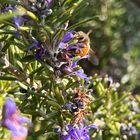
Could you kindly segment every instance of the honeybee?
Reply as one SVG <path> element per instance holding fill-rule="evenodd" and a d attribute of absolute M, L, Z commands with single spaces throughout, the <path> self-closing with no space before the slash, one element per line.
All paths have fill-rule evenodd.
<path fill-rule="evenodd" d="M 90 44 L 90 39 L 88 35 L 88 34 L 85 33 L 81 31 L 77 32 L 75 32 L 74 37 L 78 42 L 77 43 L 77 47 L 81 49 L 78 51 L 76 51 L 76 55 L 82 57 L 87 56 L 85 55 L 90 55 L 88 57 L 89 61 L 91 61 L 94 65 L 98 65 L 99 61 L 96 55 L 95 56 L 95 52 L 91 49 Z"/>

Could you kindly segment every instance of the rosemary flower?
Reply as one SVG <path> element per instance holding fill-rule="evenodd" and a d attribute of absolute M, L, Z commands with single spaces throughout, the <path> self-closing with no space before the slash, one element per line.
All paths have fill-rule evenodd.
<path fill-rule="evenodd" d="M 80 126 L 76 125 L 68 125 L 66 131 L 64 132 L 62 132 L 61 136 L 61 140 L 90 140 L 89 131 L 89 129 L 96 129 L 98 128 L 94 125 L 85 126 L 84 128 L 84 123 L 81 123 Z"/>
<path fill-rule="evenodd" d="M 12 21 L 16 30 L 17 30 L 16 33 L 16 37 L 19 38 L 20 37 L 20 33 L 19 30 L 20 26 L 22 26 L 25 21 L 27 21 L 26 17 L 24 15 L 22 16 L 14 16 L 12 19 Z M 15 11 L 17 9 L 15 5 L 11 5 L 13 6 L 8 6 L 3 8 L 0 10 L 1 12 L 2 13 L 10 11 Z"/>
<path fill-rule="evenodd" d="M 20 113 L 19 109 L 17 108 L 15 103 L 12 98 L 8 98 L 5 102 L 3 106 L 3 114 L 2 123 L 3 127 L 4 127 L 11 131 L 11 140 L 25 140 L 27 136 L 28 131 L 27 127 L 22 124 L 27 124 L 31 125 L 31 120 L 29 118 L 21 116 Z"/>

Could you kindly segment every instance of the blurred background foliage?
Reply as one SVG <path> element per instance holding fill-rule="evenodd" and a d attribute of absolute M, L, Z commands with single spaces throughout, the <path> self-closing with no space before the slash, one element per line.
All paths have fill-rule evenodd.
<path fill-rule="evenodd" d="M 78 77 L 73 78 L 68 76 L 56 80 L 50 67 L 46 64 L 34 60 L 33 53 L 26 51 L 31 42 L 25 39 L 29 37 L 26 31 L 32 35 L 31 28 L 23 29 L 23 38 L 19 41 L 15 36 L 16 30 L 12 27 L 9 28 L 9 23 L 7 22 L 0 28 L 6 28 L 7 30 L 1 30 L 0 34 L 2 35 L 0 52 L 6 52 L 7 56 L 6 57 L 12 66 L 21 71 L 20 76 L 12 73 L 12 67 L 7 67 L 11 70 L 3 69 L 3 62 L 0 66 L 1 69 L 0 74 L 0 106 L 2 106 L 6 96 L 13 96 L 22 113 L 28 114 L 32 118 L 33 126 L 29 131 L 29 140 L 49 140 L 58 139 L 58 135 L 53 132 L 53 128 L 57 125 L 62 125 L 65 117 L 69 119 L 73 116 L 62 111 L 62 106 L 68 102 L 74 88 L 82 87 L 84 89 L 92 89 L 91 93 L 92 97 L 92 102 L 90 107 L 91 111 L 87 116 L 87 124 L 95 122 L 93 123 L 100 127 L 96 133 L 90 131 L 91 139 L 102 140 L 139 140 L 140 134 L 140 124 L 138 123 L 140 119 L 140 96 L 138 95 L 140 92 L 140 50 L 139 46 L 140 30 L 139 26 L 140 24 L 140 5 L 138 0 L 87 0 L 85 3 L 86 7 L 77 10 L 76 4 L 72 7 L 76 10 L 74 17 L 70 17 L 69 26 L 92 17 L 95 16 L 99 16 L 99 20 L 93 20 L 76 28 L 76 32 L 80 30 L 90 34 L 91 46 L 99 60 L 99 65 L 94 65 L 89 61 L 85 59 L 80 61 L 80 64 L 88 75 L 92 75 L 91 81 L 89 86 L 85 88 L 82 80 L 78 83 Z M 61 8 L 56 5 L 54 14 L 48 18 L 46 31 L 51 36 L 53 31 L 59 27 L 63 23 L 67 20 L 69 12 L 63 13 Z M 114 82 L 120 82 L 119 93 L 113 84 L 108 82 L 106 74 L 113 78 Z M 5 140 L 9 138 L 9 134 L 7 130 L 0 128 L 0 138 Z M 35 37 L 40 38 L 38 30 L 33 32 Z M 59 18 L 55 19 L 62 13 L 60 21 L 59 23 Z M 93 75 L 97 72 L 99 76 Z M 69 3 L 65 5 L 69 8 Z M 73 4 L 73 0 L 69 0 Z M 7 29 L 12 29 L 11 32 Z M 2 61 L 3 56 L 0 56 Z M 125 89 L 128 92 L 124 92 Z M 81 1 L 76 0 L 80 3 Z M 28 27 L 29 22 L 26 26 Z"/>
<path fill-rule="evenodd" d="M 95 51 L 95 53 L 99 59 L 100 62 L 98 66 L 94 66 L 86 60 L 81 60 L 87 63 L 86 66 L 84 62 L 83 66 L 87 73 L 91 75 L 96 72 L 101 75 L 108 74 L 113 77 L 114 81 L 119 81 L 124 85 L 120 88 L 130 90 L 134 93 L 139 93 L 140 85 L 140 48 L 140 26 L 139 28 L 140 22 L 140 5 L 137 4 L 140 2 L 133 0 L 89 0 L 89 5 L 81 11 L 71 23 L 78 21 L 84 18 L 87 18 L 94 15 L 100 15 L 100 20 L 96 21 L 92 21 L 78 28 L 78 30 L 83 30 L 86 32 L 91 32 L 90 35 L 91 41 L 91 45 Z"/>

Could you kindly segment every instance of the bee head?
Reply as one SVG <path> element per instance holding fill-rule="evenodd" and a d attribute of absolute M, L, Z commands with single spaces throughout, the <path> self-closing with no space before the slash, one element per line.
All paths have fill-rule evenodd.
<path fill-rule="evenodd" d="M 84 43 L 89 43 L 90 42 L 89 38 L 87 34 L 81 31 L 77 32 L 76 31 L 75 38 L 79 41 L 77 42 Z"/>

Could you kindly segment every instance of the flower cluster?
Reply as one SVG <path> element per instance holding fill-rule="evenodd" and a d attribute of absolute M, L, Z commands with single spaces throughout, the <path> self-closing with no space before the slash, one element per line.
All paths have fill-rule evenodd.
<path fill-rule="evenodd" d="M 5 102 L 3 106 L 3 116 L 2 120 L 3 118 L 2 123 L 3 127 L 5 127 L 12 132 L 11 137 L 12 140 L 25 140 L 27 136 L 28 131 L 27 127 L 22 124 L 26 124 L 31 125 L 31 120 L 29 118 L 21 116 L 20 113 L 20 112 L 12 98 L 8 98 Z"/>
<path fill-rule="evenodd" d="M 80 60 L 88 57 L 89 47 L 89 39 L 86 34 L 80 31 L 81 32 L 77 32 L 73 31 L 74 32 L 66 32 L 60 43 L 56 42 L 52 43 L 54 44 L 52 46 L 48 40 L 47 40 L 43 42 L 32 38 L 31 39 L 32 44 L 29 47 L 30 51 L 33 48 L 35 48 L 35 56 L 37 60 L 46 62 L 53 67 L 55 72 L 61 74 L 76 75 L 81 78 L 86 79 L 88 79 L 87 75 L 85 74 L 81 68 L 77 64 Z"/>
<path fill-rule="evenodd" d="M 97 127 L 95 125 L 91 125 L 87 126 L 84 127 L 84 123 L 83 122 L 78 126 L 77 124 L 73 125 L 70 124 L 65 126 L 64 130 L 59 130 L 61 131 L 60 136 L 61 140 L 82 140 L 80 139 L 85 140 L 90 140 L 89 133 L 89 129 L 92 129 L 97 130 Z M 58 133 L 59 133 L 57 128 L 56 130 L 55 128 L 55 132 Z"/>
<path fill-rule="evenodd" d="M 31 0 L 25 1 L 19 0 L 18 3 L 26 9 L 25 15 L 19 16 L 14 16 L 12 19 L 15 30 L 16 29 L 18 38 L 21 34 L 21 39 L 27 38 L 25 42 L 27 45 L 27 51 L 42 64 L 49 64 L 53 69 L 56 76 L 66 75 L 75 76 L 75 75 L 79 77 L 78 79 L 85 79 L 80 81 L 86 81 L 89 79 L 82 69 L 78 64 L 79 61 L 88 57 L 90 49 L 90 40 L 87 34 L 81 31 L 75 32 L 77 31 L 67 31 L 63 29 L 59 34 L 49 35 L 45 29 L 44 30 L 46 17 L 52 13 L 51 6 L 53 0 Z M 60 139 L 65 140 L 79 140 L 77 139 L 89 140 L 90 138 L 89 133 L 89 129 L 98 129 L 95 125 L 84 126 L 86 123 L 85 117 L 87 113 L 88 109 L 88 105 L 90 104 L 89 96 L 87 91 L 83 91 L 78 87 L 74 92 L 73 96 L 62 106 L 62 114 L 64 109 L 66 110 L 73 116 L 68 123 L 66 118 L 65 120 L 67 124 L 61 125 L 61 129 L 59 133 Z M 31 124 L 31 122 L 28 118 L 21 116 L 19 110 L 16 106 L 15 102 L 9 97 L 4 104 L 3 109 L 3 126 L 12 132 L 11 139 L 16 140 L 16 139 L 21 140 L 25 140 L 27 136 L 27 131 L 28 131 L 27 127 L 22 124 Z M 39 27 L 38 30 L 34 29 L 29 29 L 29 32 L 24 30 L 25 31 L 20 30 L 22 25 L 29 25 L 30 22 L 35 26 Z M 16 11 L 17 7 L 15 6 L 9 6 L 3 9 L 6 11 Z M 33 15 L 37 16 L 37 23 L 29 17 L 29 10 Z M 38 32 L 41 32 L 46 37 L 42 39 L 40 33 L 38 36 Z M 20 91 L 26 94 L 26 91 Z"/>
<path fill-rule="evenodd" d="M 35 49 L 34 50 L 35 56 L 38 61 L 41 61 L 46 62 L 51 66 L 52 66 L 56 74 L 59 74 L 58 76 L 60 76 L 60 74 L 65 74 L 73 76 L 73 75 L 77 75 L 80 78 L 87 80 L 88 78 L 86 74 L 84 74 L 82 69 L 78 66 L 78 62 L 82 59 L 87 58 L 90 47 L 89 46 L 89 39 L 87 35 L 81 31 L 79 32 L 71 31 L 73 32 L 67 32 L 65 33 L 60 41 L 53 42 L 53 45 L 50 44 L 49 38 L 43 41 L 37 40 L 33 38 L 31 38 L 31 40 L 32 44 L 30 45 L 29 50 Z M 62 140 L 74 139 L 75 140 L 80 139 L 89 140 L 89 136 L 88 129 L 93 127 L 86 127 L 84 128 L 82 123 L 88 110 L 88 106 L 90 102 L 88 92 L 81 91 L 81 89 L 79 88 L 75 90 L 74 94 L 70 100 L 62 107 L 63 109 L 68 111 L 74 116 L 71 120 L 70 124 L 68 125 L 63 125 L 68 127 L 67 133 L 63 135 L 63 129 L 60 131 L 59 136 L 60 134 Z M 80 127 L 77 127 L 79 123 Z M 57 37 L 56 40 L 58 40 Z"/>
<path fill-rule="evenodd" d="M 19 30 L 20 26 L 22 26 L 23 25 L 25 21 L 27 21 L 26 17 L 27 18 L 24 14 L 23 16 L 14 16 L 12 19 L 13 24 L 15 29 L 17 30 L 16 35 L 17 39 L 18 38 L 20 37 L 20 33 Z M 10 6 L 7 6 L 0 9 L 0 13 L 3 13 L 12 11 L 16 11 L 17 9 L 18 8 L 14 5 Z"/>
<path fill-rule="evenodd" d="M 58 133 L 60 136 L 62 140 L 76 140 L 81 139 L 86 140 L 90 140 L 89 132 L 90 131 L 88 130 L 92 128 L 96 130 L 97 128 L 98 127 L 92 124 L 84 127 L 85 122 L 86 122 L 85 118 L 88 110 L 88 106 L 90 102 L 88 92 L 84 92 L 79 89 L 76 89 L 73 96 L 72 97 L 69 101 L 69 102 L 64 105 L 63 108 L 64 113 L 65 111 L 65 110 L 70 112 L 73 116 L 69 124 L 64 125 L 63 129 L 59 128 L 61 129 L 56 128 L 54 129 L 56 133 Z"/>
<path fill-rule="evenodd" d="M 140 134 L 137 130 L 136 127 L 135 127 L 130 123 L 126 124 L 122 123 L 120 128 L 120 132 L 123 136 L 123 137 L 127 139 L 128 137 L 132 137 L 134 139 L 139 139 L 140 138 Z"/>
<path fill-rule="evenodd" d="M 87 35 L 81 31 L 80 32 L 76 32 L 72 31 L 74 32 L 67 32 L 64 36 L 62 40 L 59 45 L 58 49 L 60 52 L 62 59 L 63 61 L 64 59 L 66 63 L 61 66 L 60 69 L 62 71 L 68 74 L 73 74 L 71 75 L 75 74 L 79 76 L 81 78 L 87 78 L 87 75 L 83 73 L 82 69 L 80 69 L 76 70 L 76 67 L 79 60 L 80 62 L 80 60 L 88 57 L 89 47 L 89 39 Z"/>
<path fill-rule="evenodd" d="M 39 18 L 43 20 L 49 15 L 52 13 L 52 9 L 50 9 L 50 5 L 52 2 L 52 0 L 30 0 L 26 1 L 22 2 L 24 1 L 20 1 L 20 2 L 24 7 L 30 11 L 31 11 L 36 14 Z"/>

